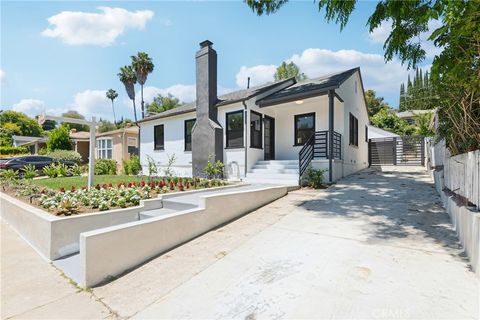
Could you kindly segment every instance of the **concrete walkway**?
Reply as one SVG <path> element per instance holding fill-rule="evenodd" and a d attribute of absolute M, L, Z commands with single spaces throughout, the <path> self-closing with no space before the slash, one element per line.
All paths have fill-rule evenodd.
<path fill-rule="evenodd" d="M 326 191 L 299 190 L 233 222 L 210 232 L 151 261 L 105 286 L 94 288 L 92 293 L 78 291 L 49 264 L 42 260 L 7 227 L 2 227 L 2 318 L 14 316 L 25 318 L 97 318 L 112 317 L 131 318 L 327 318 L 478 319 L 479 283 L 463 255 L 453 230 L 425 171 L 414 168 L 406 170 L 397 168 L 395 173 L 366 171 L 349 177 Z"/>

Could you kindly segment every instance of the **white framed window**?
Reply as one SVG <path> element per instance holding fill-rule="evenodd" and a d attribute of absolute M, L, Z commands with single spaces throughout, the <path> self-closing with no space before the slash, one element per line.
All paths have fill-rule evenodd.
<path fill-rule="evenodd" d="M 110 138 L 103 138 L 101 139 L 97 139 L 96 143 L 97 151 L 97 158 L 100 159 L 112 159 L 112 139 Z"/>

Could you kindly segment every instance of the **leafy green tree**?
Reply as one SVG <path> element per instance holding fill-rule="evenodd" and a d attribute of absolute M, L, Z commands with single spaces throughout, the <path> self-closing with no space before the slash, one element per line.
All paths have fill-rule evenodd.
<path fill-rule="evenodd" d="M 146 105 L 146 108 L 147 112 L 156 113 L 160 113 L 177 107 L 181 105 L 179 99 L 170 94 L 169 93 L 166 97 L 160 94 L 158 96 L 153 99 L 152 103 Z"/>
<path fill-rule="evenodd" d="M 390 106 L 385 102 L 383 97 L 378 97 L 376 96 L 376 92 L 373 90 L 368 90 L 366 91 L 365 92 L 365 97 L 367 105 L 369 116 L 372 116 L 379 112 L 380 110 L 385 109 L 390 109 Z"/>
<path fill-rule="evenodd" d="M 72 142 L 69 136 L 70 129 L 68 124 L 63 124 L 49 132 L 47 142 L 47 147 L 48 151 L 63 150 L 72 150 Z"/>
<path fill-rule="evenodd" d="M 131 56 L 132 62 L 132 66 L 136 73 L 137 80 L 141 87 L 141 104 L 142 120 L 145 114 L 143 94 L 143 88 L 148 76 L 154 69 L 154 65 L 151 58 L 149 57 L 147 53 L 143 52 L 138 52 L 136 56 Z"/>
<path fill-rule="evenodd" d="M 305 74 L 301 72 L 299 67 L 294 63 L 292 62 L 288 63 L 288 64 L 284 61 L 278 68 L 277 66 L 276 74 L 275 72 L 274 77 L 275 81 L 283 80 L 288 78 L 295 77 L 297 81 L 305 80 L 307 78 Z"/>
<path fill-rule="evenodd" d="M 432 114 L 430 113 L 423 113 L 421 114 L 414 114 L 415 123 L 416 129 L 416 134 L 423 136 L 430 137 L 434 137 L 435 133 L 431 125 L 432 118 Z"/>
<path fill-rule="evenodd" d="M 112 131 L 118 129 L 118 126 L 115 124 L 109 121 L 105 120 L 100 120 L 98 126 L 98 132 L 102 133 L 105 132 Z"/>
<path fill-rule="evenodd" d="M 377 127 L 400 135 L 411 135 L 415 133 L 417 129 L 413 125 L 409 125 L 405 120 L 398 117 L 393 111 L 383 108 L 373 116 L 370 119 L 372 124 Z"/>
<path fill-rule="evenodd" d="M 21 112 L 11 111 L 10 109 L 5 111 L 0 111 L 0 126 L 5 127 L 6 123 L 15 124 L 16 128 L 19 128 L 19 131 L 14 128 L 12 128 L 16 130 L 16 134 L 26 136 L 30 136 L 37 137 L 42 135 L 43 131 L 39 124 L 33 119 L 29 117 L 25 114 Z"/>
<path fill-rule="evenodd" d="M 135 90 L 134 85 L 136 84 L 137 80 L 137 76 L 132 66 L 125 66 L 120 68 L 120 72 L 117 74 L 120 80 L 124 85 L 128 96 L 132 101 L 134 112 L 135 123 L 136 121 L 137 123 L 137 115 L 135 101 Z"/>
<path fill-rule="evenodd" d="M 399 111 L 405 111 L 406 109 L 406 97 L 405 86 L 403 82 L 400 87 L 399 105 Z"/>
<path fill-rule="evenodd" d="M 118 93 L 113 89 L 109 89 L 106 93 L 106 97 L 111 100 L 112 106 L 113 115 L 114 119 L 114 123 L 116 123 L 115 109 L 114 104 L 114 100 L 118 97 Z"/>
<path fill-rule="evenodd" d="M 80 119 L 85 120 L 85 117 L 76 111 L 74 110 L 70 110 L 62 114 L 62 117 L 72 118 L 76 119 Z M 89 126 L 87 125 L 78 124 L 74 123 L 68 123 L 70 129 L 75 129 L 78 131 L 89 131 Z"/>

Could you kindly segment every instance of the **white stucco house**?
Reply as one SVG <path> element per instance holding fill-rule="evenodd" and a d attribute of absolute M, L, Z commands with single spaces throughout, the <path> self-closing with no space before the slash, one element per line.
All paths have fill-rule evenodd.
<path fill-rule="evenodd" d="M 210 155 L 224 163 L 227 179 L 293 185 L 299 184 L 299 177 L 309 165 L 328 170 L 325 176 L 326 180 L 333 181 L 362 169 L 368 167 L 368 128 L 369 122 L 360 69 L 356 68 L 313 79 L 297 82 L 294 78 L 234 92 L 217 97 L 217 55 L 209 40 L 201 43 L 196 56 L 196 82 L 197 100 L 174 109 L 150 116 L 138 122 L 140 129 L 140 158 L 146 174 L 148 159 L 152 159 L 161 167 L 166 165 L 169 157 L 175 154 L 176 160 L 172 168 L 176 174 L 184 176 L 201 175 Z"/>

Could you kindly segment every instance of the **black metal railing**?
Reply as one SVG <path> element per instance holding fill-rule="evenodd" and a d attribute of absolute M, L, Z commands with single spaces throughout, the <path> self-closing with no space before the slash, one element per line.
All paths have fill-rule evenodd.
<path fill-rule="evenodd" d="M 301 178 L 304 173 L 310 164 L 312 160 L 317 159 L 329 159 L 330 152 L 329 147 L 329 131 L 325 130 L 326 131 L 318 131 L 313 134 L 307 141 L 299 152 L 299 177 Z M 331 154 L 333 155 L 332 159 L 342 159 L 341 149 L 342 151 L 342 135 L 334 131 L 333 136 L 333 151 Z"/>

